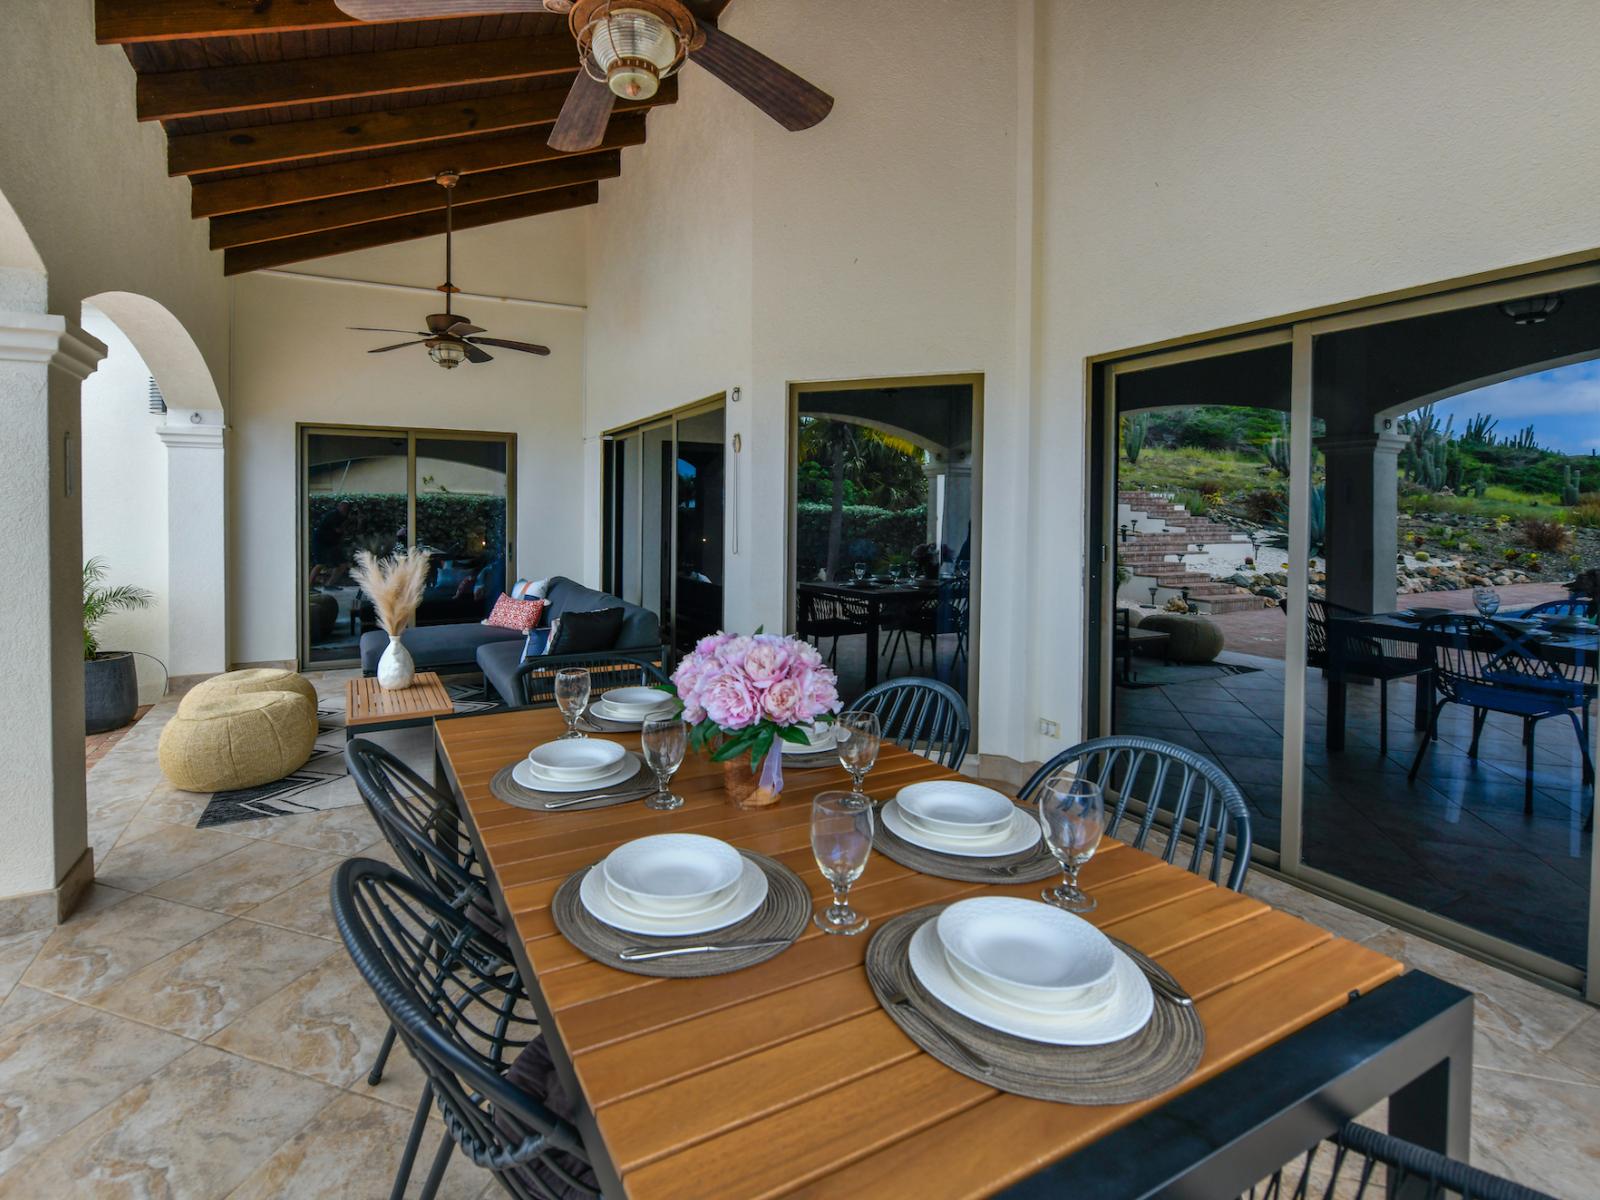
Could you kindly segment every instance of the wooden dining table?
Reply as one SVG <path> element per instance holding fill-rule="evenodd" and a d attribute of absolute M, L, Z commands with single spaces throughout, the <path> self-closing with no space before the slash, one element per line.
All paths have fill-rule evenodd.
<path fill-rule="evenodd" d="M 842 768 L 789 770 L 780 804 L 758 811 L 742 811 L 725 800 L 722 766 L 692 754 L 673 781 L 684 807 L 657 813 L 636 802 L 592 811 L 536 812 L 507 805 L 489 791 L 494 772 L 562 731 L 561 717 L 550 708 L 441 719 L 436 726 L 438 760 L 482 857 L 559 1074 L 585 1106 L 577 1119 L 606 1195 L 643 1200 L 753 1200 L 770 1197 L 911 1197 L 1232 1195 L 1386 1096 L 1391 1131 L 1459 1158 L 1467 1153 L 1471 1049 L 1471 995 L 1351 941 L 1108 837 L 1081 875 L 1098 906 L 1088 920 L 1160 961 L 1194 998 L 1207 1035 L 1203 1060 L 1188 1080 L 1165 1095 L 1130 1105 L 1083 1106 L 1024 1099 L 957 1073 L 919 1049 L 879 1007 L 862 965 L 869 937 L 826 936 L 814 926 L 775 958 L 745 970 L 699 978 L 650 978 L 592 960 L 558 933 L 549 906 L 560 883 L 625 841 L 654 833 L 693 831 L 774 857 L 797 873 L 819 903 L 830 895 L 809 846 L 810 800 L 818 791 L 848 786 Z M 922 875 L 875 852 L 851 894 L 852 905 L 879 925 L 897 913 L 980 894 L 1038 897 L 1041 884 L 981 885 Z M 950 771 L 886 742 L 866 790 L 885 799 L 910 782 L 951 777 Z M 637 750 L 636 733 L 611 738 Z"/>

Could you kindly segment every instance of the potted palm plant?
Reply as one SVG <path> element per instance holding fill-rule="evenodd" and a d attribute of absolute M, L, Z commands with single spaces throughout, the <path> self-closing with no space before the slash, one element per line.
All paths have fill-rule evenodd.
<path fill-rule="evenodd" d="M 133 585 L 105 587 L 108 569 L 103 560 L 97 557 L 85 562 L 82 575 L 85 682 L 86 731 L 92 733 L 119 728 L 131 721 L 137 708 L 137 680 L 133 653 L 124 651 L 101 651 L 95 628 L 111 612 L 149 608 L 154 602 L 154 595 L 147 590 Z"/>

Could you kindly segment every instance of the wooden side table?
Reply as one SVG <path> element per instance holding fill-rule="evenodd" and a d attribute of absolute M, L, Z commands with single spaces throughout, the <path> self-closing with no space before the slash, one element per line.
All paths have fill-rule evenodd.
<path fill-rule="evenodd" d="M 453 715 L 455 704 L 436 672 L 418 672 L 409 688 L 391 691 L 381 688 L 376 677 L 357 677 L 346 682 L 346 739 L 360 733 L 430 724 L 435 718 Z"/>

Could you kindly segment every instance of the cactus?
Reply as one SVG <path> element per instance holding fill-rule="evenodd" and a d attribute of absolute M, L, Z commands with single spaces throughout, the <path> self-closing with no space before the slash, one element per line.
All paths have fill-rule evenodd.
<path fill-rule="evenodd" d="M 1537 448 L 1534 438 L 1534 426 L 1530 424 L 1519 431 L 1515 437 L 1506 439 L 1505 445 L 1516 449 L 1527 450 L 1533 450 Z"/>
<path fill-rule="evenodd" d="M 1476 498 L 1481 499 L 1485 497 L 1488 487 L 1487 475 L 1480 474 L 1473 480 L 1472 487 L 1473 494 Z"/>
<path fill-rule="evenodd" d="M 1580 476 L 1568 465 L 1563 467 L 1563 479 L 1561 491 L 1561 505 L 1569 507 L 1578 506 L 1580 495 Z"/>
<path fill-rule="evenodd" d="M 1418 410 L 1417 414 L 1400 419 L 1399 430 L 1409 439 L 1399 455 L 1407 477 L 1430 492 L 1439 492 L 1447 488 L 1458 489 L 1462 482 L 1463 464 L 1452 434 L 1453 417 L 1441 425 L 1434 411 L 1433 404 L 1429 404 Z"/>
<path fill-rule="evenodd" d="M 1124 453 L 1130 466 L 1136 464 L 1145 442 L 1149 423 L 1148 414 L 1141 413 L 1137 417 L 1124 417 L 1122 433 Z"/>
<path fill-rule="evenodd" d="M 1492 431 L 1498 422 L 1487 414 L 1478 413 L 1468 421 L 1461 440 L 1468 444 L 1490 446 L 1494 445 L 1496 440 Z"/>
<path fill-rule="evenodd" d="M 1285 477 L 1290 475 L 1290 447 L 1287 439 L 1274 436 L 1261 447 L 1261 451 L 1270 469 Z"/>

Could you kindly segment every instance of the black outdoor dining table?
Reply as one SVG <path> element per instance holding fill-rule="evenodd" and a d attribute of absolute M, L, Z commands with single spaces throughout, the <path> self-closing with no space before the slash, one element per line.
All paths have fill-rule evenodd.
<path fill-rule="evenodd" d="M 866 604 L 866 644 L 865 687 L 870 688 L 878 682 L 880 631 L 885 611 L 938 593 L 940 581 L 927 580 L 883 585 L 848 582 L 803 582 L 797 585 L 797 591 L 817 596 L 848 598 Z"/>
<path fill-rule="evenodd" d="M 1348 680 L 1342 669 L 1343 656 L 1339 647 L 1345 639 L 1377 638 L 1414 643 L 1418 648 L 1418 663 L 1423 669 L 1417 677 L 1414 723 L 1419 729 L 1429 720 L 1435 700 L 1432 671 L 1439 635 L 1427 628 L 1426 621 L 1396 613 L 1388 613 L 1356 618 L 1332 618 L 1328 620 L 1328 662 L 1324 670 L 1327 688 L 1327 720 L 1325 744 L 1330 751 L 1342 751 L 1345 747 Z M 1582 661 L 1594 662 L 1600 639 L 1594 633 L 1574 636 L 1549 636 L 1527 643 L 1532 648 L 1555 661 L 1572 664 Z M 1504 614 L 1515 619 L 1518 614 Z"/>

